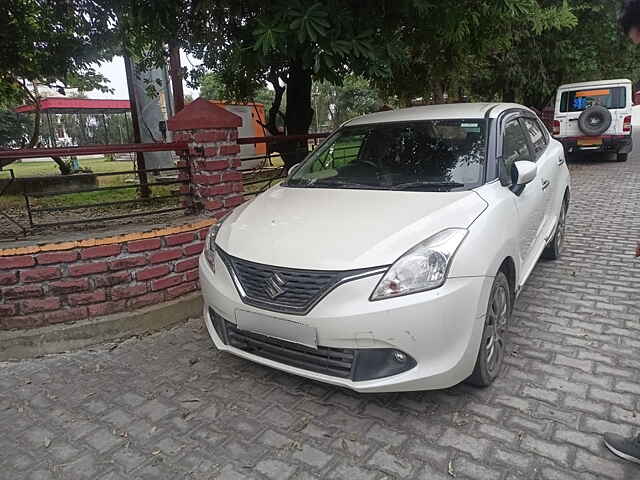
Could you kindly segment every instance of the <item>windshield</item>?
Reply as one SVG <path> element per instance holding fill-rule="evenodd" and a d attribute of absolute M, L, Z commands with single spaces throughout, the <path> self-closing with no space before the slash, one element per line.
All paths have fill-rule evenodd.
<path fill-rule="evenodd" d="M 486 142 L 485 121 L 478 119 L 456 119 L 384 124 L 375 124 L 347 127 L 340 130 L 307 158 L 303 164 L 288 179 L 286 186 L 294 187 L 444 191 L 474 187 L 483 182 Z"/>
<path fill-rule="evenodd" d="M 569 112 L 580 112 L 594 105 L 599 105 L 609 109 L 618 109 L 626 107 L 626 87 L 611 87 L 609 88 L 601 88 L 570 91 L 566 91 L 562 93 L 561 98 L 560 110 L 562 113 Z"/>

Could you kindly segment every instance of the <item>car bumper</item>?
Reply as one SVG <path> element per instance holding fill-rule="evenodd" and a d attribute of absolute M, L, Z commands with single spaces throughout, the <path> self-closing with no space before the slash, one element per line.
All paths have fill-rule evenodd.
<path fill-rule="evenodd" d="M 345 387 L 360 392 L 383 392 L 437 389 L 450 387 L 466 379 L 473 371 L 484 326 L 484 319 L 493 277 L 451 278 L 438 289 L 397 298 L 372 302 L 368 300 L 381 275 L 359 279 L 340 285 L 328 294 L 305 316 L 276 313 L 256 308 L 243 303 L 225 266 L 217 256 L 215 274 L 202 255 L 200 261 L 200 278 L 204 300 L 204 318 L 209 333 L 217 348 L 261 364 L 315 380 Z M 317 346 L 339 349 L 394 349 L 405 353 L 415 360 L 415 366 L 409 370 L 388 377 L 360 381 L 319 373 L 251 353 L 229 345 L 214 327 L 212 311 L 235 328 L 237 311 L 242 311 L 274 317 L 317 329 Z"/>
<path fill-rule="evenodd" d="M 602 143 L 597 145 L 578 145 L 579 141 L 585 139 L 582 137 L 575 137 L 555 138 L 562 143 L 566 153 L 585 152 L 605 152 L 628 153 L 632 150 L 632 135 L 621 135 L 619 136 L 602 136 Z M 593 137 L 597 139 L 601 137 Z"/>

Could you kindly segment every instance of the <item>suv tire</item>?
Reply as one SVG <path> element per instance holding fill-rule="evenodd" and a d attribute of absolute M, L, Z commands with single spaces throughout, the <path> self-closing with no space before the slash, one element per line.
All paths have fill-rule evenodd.
<path fill-rule="evenodd" d="M 616 161 L 619 162 L 626 162 L 628 159 L 628 154 L 626 153 L 618 153 L 616 157 Z"/>
<path fill-rule="evenodd" d="M 582 112 L 578 119 L 579 130 L 588 136 L 593 136 L 602 135 L 610 126 L 612 122 L 612 116 L 608 109 L 599 105 L 595 105 L 588 108 Z"/>

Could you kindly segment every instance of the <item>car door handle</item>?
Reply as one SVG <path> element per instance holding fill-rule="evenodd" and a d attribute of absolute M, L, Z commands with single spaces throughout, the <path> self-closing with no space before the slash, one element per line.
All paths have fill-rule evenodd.
<path fill-rule="evenodd" d="M 550 185 L 550 181 L 548 180 L 543 180 L 542 183 L 542 190 L 546 190 L 549 186 Z"/>

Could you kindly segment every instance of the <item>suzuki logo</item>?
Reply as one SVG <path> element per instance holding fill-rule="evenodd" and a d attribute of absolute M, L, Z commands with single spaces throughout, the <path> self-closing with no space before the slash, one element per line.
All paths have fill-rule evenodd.
<path fill-rule="evenodd" d="M 275 299 L 285 293 L 287 291 L 283 288 L 287 282 L 279 276 L 278 273 L 274 273 L 266 282 L 265 289 L 266 293 L 273 299 Z"/>

